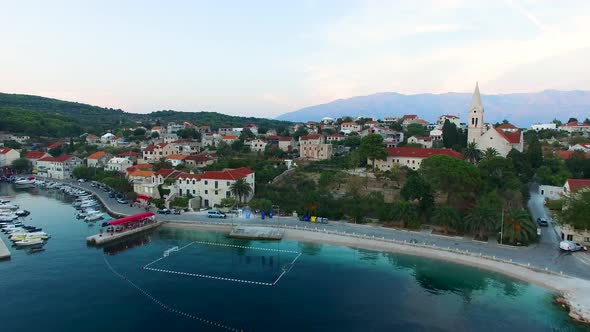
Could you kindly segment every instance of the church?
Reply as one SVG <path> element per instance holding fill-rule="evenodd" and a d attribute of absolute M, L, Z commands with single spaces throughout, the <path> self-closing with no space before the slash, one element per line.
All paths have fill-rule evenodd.
<path fill-rule="evenodd" d="M 468 143 L 476 143 L 478 149 L 484 151 L 489 148 L 493 148 L 498 152 L 500 156 L 506 157 L 513 148 L 521 152 L 523 151 L 523 133 L 516 127 L 510 124 L 505 124 L 495 128 L 491 125 L 484 123 L 484 109 L 482 103 L 478 85 L 477 83 L 474 91 L 471 104 L 468 112 Z"/>

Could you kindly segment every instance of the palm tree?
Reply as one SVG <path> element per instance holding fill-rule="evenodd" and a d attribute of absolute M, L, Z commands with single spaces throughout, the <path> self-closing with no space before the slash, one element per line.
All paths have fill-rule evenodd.
<path fill-rule="evenodd" d="M 230 186 L 230 188 L 231 192 L 236 196 L 238 197 L 238 204 L 241 204 L 242 200 L 242 197 L 247 197 L 252 192 L 252 188 L 251 184 L 247 182 L 245 178 L 241 178 L 237 180 Z"/>
<path fill-rule="evenodd" d="M 475 163 L 480 159 L 481 153 L 477 146 L 477 143 L 473 142 L 472 142 L 467 145 L 467 146 L 464 151 L 464 157 L 470 161 L 471 163 Z"/>
<path fill-rule="evenodd" d="M 489 147 L 483 152 L 483 158 L 486 159 L 492 159 L 490 158 L 498 157 L 499 155 L 498 151 L 495 148 Z"/>
<path fill-rule="evenodd" d="M 417 209 L 412 203 L 405 200 L 402 200 L 395 203 L 390 211 L 390 216 L 392 220 L 400 221 L 402 223 L 402 227 L 406 227 L 407 224 L 414 222 L 418 220 L 418 216 Z"/>
<path fill-rule="evenodd" d="M 503 242 L 515 245 L 518 243 L 527 244 L 534 240 L 537 235 L 537 229 L 528 212 L 522 209 L 511 209 L 504 217 L 503 224 Z"/>
<path fill-rule="evenodd" d="M 446 206 L 442 206 L 435 209 L 433 213 L 432 219 L 436 224 L 444 227 L 445 234 L 449 234 L 448 233 L 449 228 L 454 228 L 456 231 L 461 225 L 461 217 L 457 210 L 453 208 Z"/>
<path fill-rule="evenodd" d="M 500 224 L 498 221 L 499 220 L 499 216 L 497 212 L 483 206 L 476 206 L 466 215 L 465 219 L 467 224 L 469 228 L 477 234 L 478 239 L 482 240 L 490 233 L 496 230 Z"/>

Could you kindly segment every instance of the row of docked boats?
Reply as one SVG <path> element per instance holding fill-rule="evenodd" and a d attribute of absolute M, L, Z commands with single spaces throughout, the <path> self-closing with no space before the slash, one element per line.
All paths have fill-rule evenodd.
<path fill-rule="evenodd" d="M 8 235 L 9 240 L 11 240 L 16 247 L 24 247 L 39 251 L 42 250 L 44 244 L 51 236 L 43 231 L 42 228 L 30 225 L 25 225 L 19 218 L 27 216 L 31 213 L 25 210 L 20 210 L 18 206 L 5 199 L 0 199 L 0 221 L 0 230 L 4 233 Z"/>

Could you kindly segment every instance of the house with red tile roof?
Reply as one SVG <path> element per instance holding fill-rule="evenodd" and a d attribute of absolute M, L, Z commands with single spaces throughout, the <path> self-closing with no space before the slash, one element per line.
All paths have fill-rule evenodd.
<path fill-rule="evenodd" d="M 190 167 L 203 168 L 209 165 L 210 165 L 214 164 L 217 159 L 218 158 L 214 155 L 206 153 L 202 153 L 200 154 L 187 156 L 184 160 L 185 164 Z"/>
<path fill-rule="evenodd" d="M 353 132 L 357 132 L 361 130 L 362 128 L 362 126 L 361 125 L 356 123 L 357 122 L 342 122 L 340 126 L 340 132 L 346 134 Z"/>
<path fill-rule="evenodd" d="M 424 148 L 432 148 L 433 142 L 433 138 L 430 136 L 413 136 L 409 138 L 408 139 L 407 143 L 412 144 L 418 144 L 422 146 Z"/>
<path fill-rule="evenodd" d="M 585 152 L 586 153 L 590 153 L 590 143 L 580 143 L 570 146 L 568 150 Z"/>
<path fill-rule="evenodd" d="M 166 161 L 170 163 L 173 167 L 175 167 L 184 163 L 184 160 L 189 156 L 185 155 L 178 154 L 174 154 L 166 157 L 165 158 Z"/>
<path fill-rule="evenodd" d="M 227 169 L 220 171 L 207 171 L 202 174 L 181 173 L 177 176 L 174 185 L 170 187 L 171 193 L 186 197 L 189 194 L 194 197 L 199 198 L 202 207 L 213 207 L 220 204 L 222 199 L 235 196 L 231 189 L 232 185 L 239 179 L 244 179 L 251 186 L 252 190 L 250 194 L 246 197 L 241 198 L 242 202 L 248 202 L 254 196 L 255 188 L 255 172 L 248 168 L 244 167 L 235 169 Z"/>
<path fill-rule="evenodd" d="M 289 136 L 268 135 L 266 138 L 268 144 L 276 145 L 279 149 L 285 152 L 290 152 L 294 149 L 296 149 L 296 142 L 293 137 Z"/>
<path fill-rule="evenodd" d="M 158 143 L 158 144 L 147 146 L 143 151 L 143 160 L 147 162 L 158 162 L 161 158 L 165 158 L 170 155 L 179 154 L 179 145 L 175 143 Z"/>
<path fill-rule="evenodd" d="M 100 143 L 100 138 L 97 136 L 93 134 L 89 134 L 86 136 L 86 140 L 87 144 L 91 145 L 95 145 L 99 143 Z"/>
<path fill-rule="evenodd" d="M 326 137 L 327 142 L 336 142 L 343 141 L 346 137 L 345 135 L 338 133 L 334 134 L 331 134 Z"/>
<path fill-rule="evenodd" d="M 450 149 L 433 149 L 405 147 L 400 147 L 398 148 L 387 148 L 385 149 L 388 155 L 386 160 L 375 160 L 375 167 L 383 172 L 391 169 L 396 166 L 402 167 L 405 166 L 413 170 L 419 169 L 423 160 L 436 155 L 444 155 L 455 158 L 464 159 L 462 154 Z M 370 159 L 368 162 L 371 163 Z"/>
<path fill-rule="evenodd" d="M 325 160 L 330 159 L 333 155 L 333 149 L 332 144 L 326 142 L 326 137 L 320 134 L 311 134 L 304 136 L 299 137 L 299 151 L 300 157 L 312 160 Z"/>
<path fill-rule="evenodd" d="M 560 226 L 560 236 L 562 240 L 567 240 L 576 242 L 584 244 L 586 246 L 590 246 L 590 230 L 586 229 L 576 229 L 569 225 L 565 224 Z M 583 191 L 590 191 L 590 179 L 567 179 L 563 187 L 563 195 L 574 195 Z"/>
<path fill-rule="evenodd" d="M 477 83 L 474 91 L 468 113 L 469 122 L 468 123 L 468 143 L 475 143 L 478 149 L 483 151 L 489 148 L 495 149 L 500 156 L 506 157 L 509 152 L 513 149 L 522 152 L 524 148 L 522 132 L 516 127 L 510 124 L 505 124 L 495 128 L 486 126 L 484 120 L 484 110 L 478 85 Z"/>
<path fill-rule="evenodd" d="M 7 166 L 11 166 L 13 161 L 19 159 L 20 157 L 20 152 L 11 148 L 4 147 L 0 147 L 0 167 Z"/>
<path fill-rule="evenodd" d="M 568 151 L 561 150 L 557 150 L 559 151 L 555 151 L 555 155 L 564 160 L 570 159 L 573 156 L 583 156 L 586 158 L 590 159 L 590 153 L 585 153 L 581 151 L 577 151 L 567 150 Z"/>
<path fill-rule="evenodd" d="M 71 179 L 73 170 L 77 167 L 82 166 L 82 160 L 77 157 L 69 155 L 60 155 L 62 156 L 54 157 L 49 156 L 39 159 L 37 162 L 37 173 L 39 176 L 54 179 L 58 179 L 62 180 L 67 179 Z"/>
<path fill-rule="evenodd" d="M 113 155 L 104 151 L 97 151 L 97 152 L 90 154 L 86 159 L 86 163 L 88 167 L 103 168 L 107 166 L 108 161 L 112 158 L 113 158 Z"/>
<path fill-rule="evenodd" d="M 265 139 L 258 138 L 247 141 L 246 144 L 250 147 L 250 151 L 255 152 L 264 152 L 268 143 L 266 139 Z"/>
<path fill-rule="evenodd" d="M 58 141 L 59 142 L 55 142 L 47 146 L 47 150 L 55 149 L 62 146 L 63 144 L 64 146 L 64 142 Z"/>
<path fill-rule="evenodd" d="M 448 121 L 453 124 L 458 128 L 460 125 L 460 119 L 459 117 L 454 115 L 445 114 L 440 116 L 439 116 L 436 123 L 436 127 L 439 129 L 442 129 L 444 125 L 445 121 L 449 120 Z"/>
<path fill-rule="evenodd" d="M 569 132 L 570 133 L 589 133 L 590 131 L 590 125 L 587 124 L 582 122 L 573 121 L 559 127 L 560 130 L 564 130 Z"/>
<path fill-rule="evenodd" d="M 40 159 L 51 156 L 49 154 L 43 151 L 32 151 L 25 154 L 24 158 L 25 158 L 31 161 L 33 170 L 33 173 L 37 174 L 37 161 Z"/>
<path fill-rule="evenodd" d="M 590 179 L 567 179 L 563 187 L 563 190 L 564 194 L 576 193 L 577 192 L 581 190 L 590 190 Z"/>
<path fill-rule="evenodd" d="M 131 151 L 127 151 L 118 154 L 117 157 L 123 158 L 127 158 L 128 159 L 134 163 L 138 161 L 136 160 L 142 156 L 141 153 Z"/>

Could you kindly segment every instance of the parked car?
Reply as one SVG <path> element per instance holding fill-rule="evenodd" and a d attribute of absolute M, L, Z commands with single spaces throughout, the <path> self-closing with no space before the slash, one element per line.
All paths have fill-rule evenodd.
<path fill-rule="evenodd" d="M 116 196 L 117 195 L 113 192 L 109 192 L 108 195 L 110 198 L 115 198 Z"/>
<path fill-rule="evenodd" d="M 540 226 L 547 227 L 549 224 L 547 220 L 543 218 L 537 218 L 537 224 Z"/>
<path fill-rule="evenodd" d="M 218 210 L 209 210 L 207 213 L 208 218 L 221 218 L 225 219 L 226 218 L 226 214 Z"/>
<path fill-rule="evenodd" d="M 123 198 L 117 198 L 117 202 L 121 204 L 129 204 L 129 201 L 127 199 Z"/>
<path fill-rule="evenodd" d="M 181 213 L 181 210 L 179 209 L 175 209 L 173 213 L 173 214 L 178 215 L 182 214 Z"/>
<path fill-rule="evenodd" d="M 79 179 L 78 180 L 79 183 L 84 183 L 85 181 L 85 179 L 81 179 L 83 178 Z"/>
<path fill-rule="evenodd" d="M 124 197 L 124 195 L 120 193 L 115 193 L 115 197 L 118 199 L 123 199 Z"/>
<path fill-rule="evenodd" d="M 157 212 L 157 213 L 162 214 L 171 214 L 171 210 L 170 210 L 166 208 L 162 208 L 164 209 L 159 209 Z"/>
<path fill-rule="evenodd" d="M 586 251 L 587 247 L 580 244 L 576 242 L 565 240 L 561 241 L 559 246 L 561 250 L 574 252 L 577 251 Z"/>

